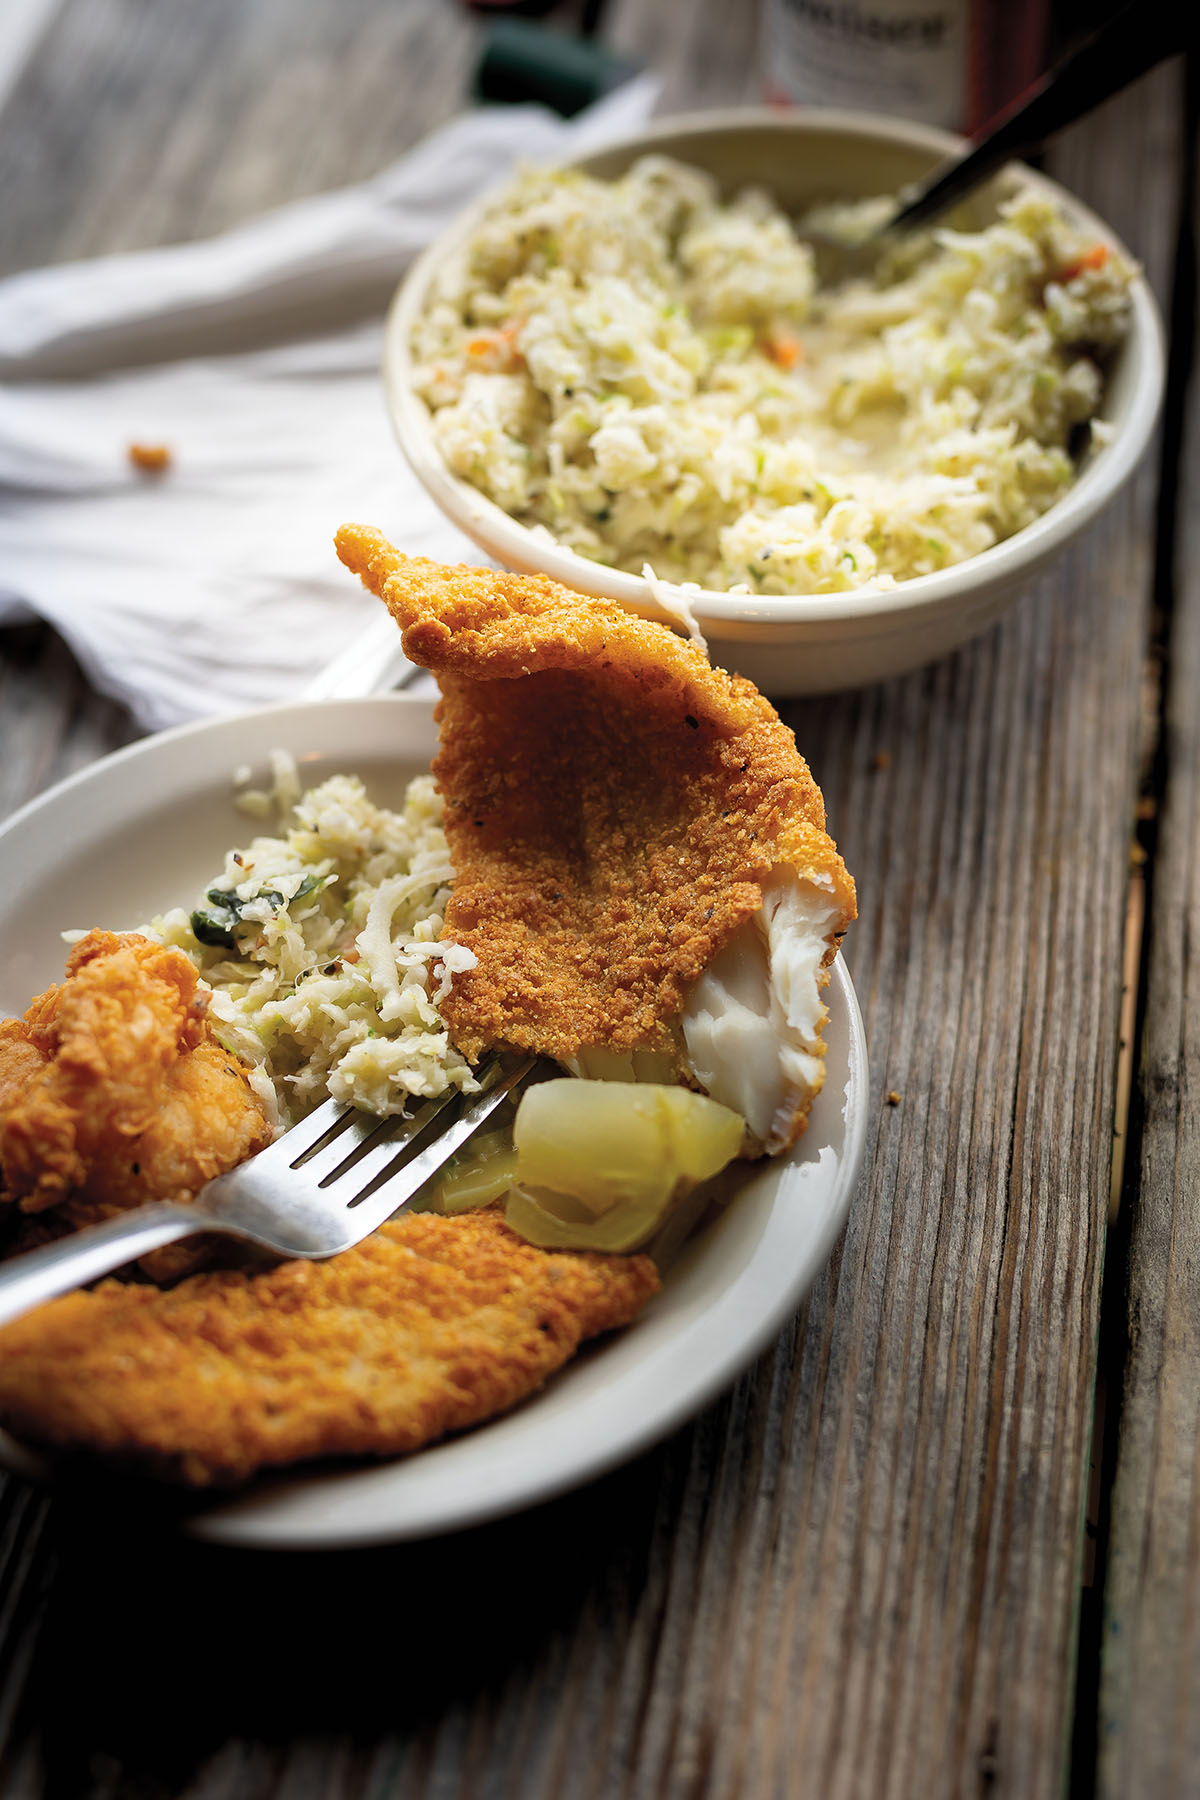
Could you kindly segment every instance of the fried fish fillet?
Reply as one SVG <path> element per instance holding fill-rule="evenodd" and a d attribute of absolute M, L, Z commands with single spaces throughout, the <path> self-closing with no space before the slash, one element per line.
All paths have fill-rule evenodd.
<path fill-rule="evenodd" d="M 538 1251 L 511 1232 L 494 1209 L 452 1218 L 416 1213 L 389 1224 L 356 1248 L 325 1262 L 287 1262 L 263 1273 L 225 1270 L 190 1277 L 169 1291 L 111 1281 L 53 1302 L 0 1332 L 0 1423 L 19 1436 L 42 1445 L 90 1449 L 195 1486 L 237 1482 L 259 1469 L 321 1456 L 404 1453 L 512 1407 L 570 1358 L 582 1340 L 631 1321 L 659 1286 L 650 1259 Z"/>
<path fill-rule="evenodd" d="M 0 1020 L 0 1196 L 30 1215 L 53 1209 L 55 1227 L 73 1228 L 153 1200 L 191 1200 L 202 1185 L 270 1142 L 274 1131 L 242 1065 L 214 1037 L 195 970 L 185 955 L 139 936 L 92 931 L 69 954 L 65 981 L 33 1000 L 23 1020 Z"/>
<path fill-rule="evenodd" d="M 441 748 L 434 765 L 456 877 L 444 933 L 475 953 L 475 968 L 457 976 L 441 1008 L 454 1042 L 472 1061 L 491 1046 L 540 1051 L 583 1073 L 693 1080 L 744 1115 L 757 1148 L 781 1149 L 802 1130 L 823 1077 L 823 990 L 840 937 L 856 912 L 854 885 L 826 830 L 822 796 L 787 727 L 751 683 L 710 666 L 702 651 L 662 626 L 544 580 L 409 559 L 371 528 L 347 525 L 337 534 L 338 555 L 385 603 L 402 629 L 405 653 L 438 675 Z"/>

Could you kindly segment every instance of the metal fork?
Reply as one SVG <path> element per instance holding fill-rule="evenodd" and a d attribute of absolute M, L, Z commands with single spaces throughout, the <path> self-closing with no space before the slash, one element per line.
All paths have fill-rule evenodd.
<path fill-rule="evenodd" d="M 0 1270 L 0 1327 L 40 1304 L 173 1241 L 201 1232 L 228 1233 L 286 1257 L 327 1258 L 351 1247 L 404 1207 L 534 1069 L 536 1057 L 515 1062 L 495 1056 L 477 1072 L 484 1091 L 466 1098 L 454 1090 L 424 1104 L 412 1117 L 379 1118 L 329 1101 L 249 1161 L 203 1186 L 193 1203 L 161 1202 L 138 1208 L 13 1259 Z"/>

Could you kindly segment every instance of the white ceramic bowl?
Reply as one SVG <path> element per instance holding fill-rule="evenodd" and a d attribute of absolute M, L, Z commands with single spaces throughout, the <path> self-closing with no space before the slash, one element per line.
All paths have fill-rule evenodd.
<path fill-rule="evenodd" d="M 987 627 L 1110 500 L 1141 458 L 1155 425 L 1163 387 L 1163 333 L 1157 305 L 1144 279 L 1134 281 L 1131 331 L 1109 369 L 1101 417 L 1116 427 L 1112 440 L 1088 458 L 1072 488 L 1045 515 L 1007 540 L 961 564 L 905 582 L 886 592 L 794 597 L 739 596 L 703 589 L 692 604 L 714 661 L 748 676 L 769 694 L 790 695 L 825 692 L 885 678 L 938 658 Z M 579 168 L 612 179 L 647 150 L 667 154 L 710 171 L 728 193 L 751 182 L 768 187 L 790 213 L 824 200 L 892 192 L 923 173 L 957 144 L 947 133 L 903 121 L 847 112 L 743 110 L 664 118 L 641 134 L 578 160 Z M 414 265 L 394 300 L 387 327 L 385 377 L 388 405 L 401 446 L 418 477 L 446 514 L 498 563 L 513 570 L 545 574 L 581 592 L 614 598 L 642 616 L 664 617 L 645 581 L 544 541 L 448 470 L 434 442 L 428 409 L 412 390 L 409 347 L 412 329 L 439 264 L 470 234 L 486 200 L 462 216 Z M 1107 225 L 1056 184 L 1023 170 L 1096 240 L 1124 249 Z M 1010 170 L 972 200 L 966 215 L 974 225 L 989 222 L 1014 176 Z"/>

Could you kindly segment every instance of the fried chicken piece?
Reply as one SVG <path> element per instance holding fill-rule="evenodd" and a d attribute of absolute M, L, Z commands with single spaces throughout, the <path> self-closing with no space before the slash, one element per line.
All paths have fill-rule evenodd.
<path fill-rule="evenodd" d="M 645 1073 L 647 1055 L 743 1112 L 758 1148 L 780 1149 L 801 1131 L 824 1074 L 821 995 L 840 937 L 856 912 L 854 886 L 825 828 L 823 800 L 789 730 L 750 682 L 710 666 L 703 652 L 665 627 L 547 581 L 405 557 L 370 527 L 343 526 L 336 539 L 339 556 L 387 606 L 402 629 L 405 653 L 439 677 L 441 748 L 435 763 L 456 877 L 444 934 L 474 952 L 476 967 L 456 976 L 441 1009 L 455 1045 L 473 1060 L 493 1045 L 543 1052 L 585 1073 Z"/>
<path fill-rule="evenodd" d="M 273 1132 L 262 1103 L 251 1088 L 244 1065 L 221 1046 L 212 1031 L 194 967 L 184 955 L 141 936 L 92 931 L 69 954 L 65 981 L 32 1001 L 23 1020 L 0 1020 L 0 1195 L 29 1215 L 53 1209 L 55 1227 L 73 1228 L 153 1200 L 190 1201 L 202 1185 L 270 1142 Z"/>
<path fill-rule="evenodd" d="M 17 1436 L 43 1445 L 90 1449 L 194 1486 L 237 1482 L 262 1468 L 320 1456 L 402 1454 L 514 1406 L 571 1357 L 582 1340 L 631 1321 L 659 1286 L 649 1258 L 542 1252 L 515 1236 L 495 1208 L 459 1216 L 406 1214 L 353 1249 L 325 1262 L 288 1262 L 260 1273 L 225 1270 L 190 1277 L 168 1291 L 110 1281 L 51 1303 L 0 1332 L 0 1422 Z"/>

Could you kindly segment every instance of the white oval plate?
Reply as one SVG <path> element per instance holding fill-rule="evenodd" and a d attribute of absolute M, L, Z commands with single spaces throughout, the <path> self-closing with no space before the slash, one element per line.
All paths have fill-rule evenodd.
<path fill-rule="evenodd" d="M 831 979 L 827 1079 L 801 1143 L 789 1158 L 749 1170 L 734 1205 L 692 1237 L 665 1272 L 663 1288 L 633 1325 L 585 1350 L 540 1392 L 504 1417 L 403 1460 L 271 1476 L 232 1496 L 217 1496 L 185 1521 L 188 1529 L 211 1541 L 264 1548 L 336 1547 L 415 1538 L 483 1522 L 561 1493 L 647 1448 L 725 1389 L 779 1331 L 824 1265 L 852 1202 L 865 1137 L 868 1080 L 864 1033 L 853 987 L 839 958 Z M 32 996 L 62 975 L 64 930 L 83 927 L 130 929 L 169 906 L 186 902 L 254 826 L 233 804 L 232 773 L 245 763 L 264 776 L 268 751 L 281 746 L 296 755 L 305 785 L 337 771 L 361 773 L 374 799 L 393 805 L 436 748 L 431 700 L 393 696 L 281 706 L 165 732 L 116 753 L 60 785 L 15 815 L 0 833 L 0 1013 L 21 1013 Z M 0 1460 L 24 1474 L 45 1475 L 46 1464 L 0 1433 Z"/>

